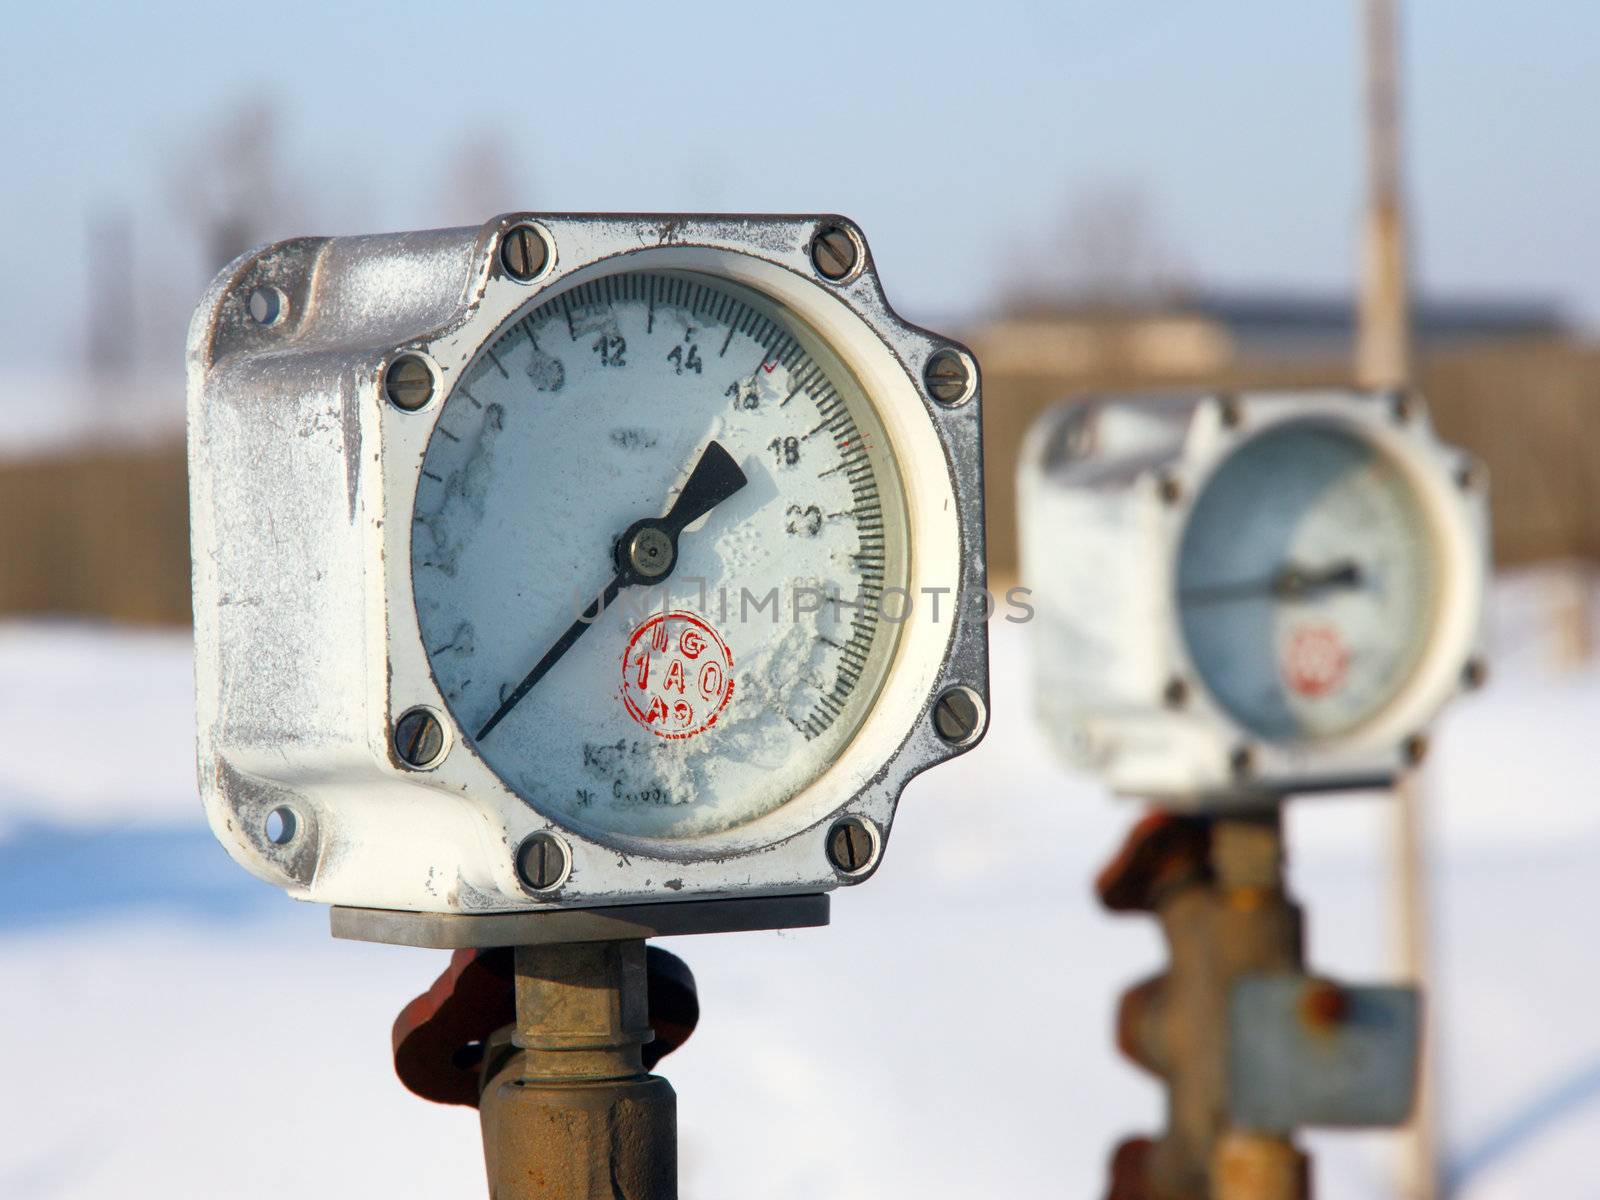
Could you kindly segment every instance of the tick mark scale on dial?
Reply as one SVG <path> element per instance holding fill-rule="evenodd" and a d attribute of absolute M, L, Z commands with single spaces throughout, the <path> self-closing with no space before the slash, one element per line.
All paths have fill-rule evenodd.
<path fill-rule="evenodd" d="M 486 354 L 495 367 L 499 370 L 502 376 L 508 379 L 510 378 L 509 373 L 491 347 L 485 347 Z"/>
<path fill-rule="evenodd" d="M 865 466 L 870 469 L 870 465 L 866 460 L 866 455 L 858 453 L 858 458 L 846 458 L 834 466 L 819 473 L 816 478 L 820 479 L 825 478 L 843 471 L 848 473 L 852 469 L 858 465 Z"/>

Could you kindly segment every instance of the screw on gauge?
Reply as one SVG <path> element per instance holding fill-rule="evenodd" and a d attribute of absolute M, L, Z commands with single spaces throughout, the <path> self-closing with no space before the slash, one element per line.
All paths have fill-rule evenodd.
<path fill-rule="evenodd" d="M 413 708 L 401 716 L 394 729 L 394 744 L 397 755 L 407 765 L 415 769 L 424 769 L 433 765 L 441 756 L 444 746 L 444 734 L 441 724 L 435 715 L 426 708 Z"/>
<path fill-rule="evenodd" d="M 1482 687 L 1486 681 L 1488 673 L 1488 668 L 1486 663 L 1482 658 L 1474 657 L 1465 664 L 1462 671 L 1462 681 L 1464 686 L 1470 689 L 1476 689 Z"/>
<path fill-rule="evenodd" d="M 279 324 L 286 313 L 288 304 L 287 298 L 281 289 L 269 284 L 262 284 L 251 289 L 246 298 L 246 310 L 252 322 L 259 326 L 270 327 Z"/>
<path fill-rule="evenodd" d="M 562 839 L 548 832 L 536 832 L 524 840 L 516 852 L 515 865 L 518 877 L 525 887 L 534 892 L 547 892 L 559 887 L 566 879 L 570 863 L 570 853 Z"/>
<path fill-rule="evenodd" d="M 499 254 L 502 267 L 509 276 L 521 282 L 528 282 L 542 274 L 549 261 L 549 246 L 541 232 L 529 224 L 519 224 L 511 227 L 502 235 Z"/>
<path fill-rule="evenodd" d="M 643 580 L 657 580 L 669 574 L 675 563 L 676 547 L 671 536 L 655 522 L 641 522 L 630 533 L 625 541 L 626 563 Z"/>
<path fill-rule="evenodd" d="M 860 264 L 861 252 L 859 244 L 850 231 L 839 225 L 824 225 L 813 237 L 810 249 L 813 264 L 818 273 L 830 281 L 839 282 L 851 276 Z"/>
<path fill-rule="evenodd" d="M 1427 755 L 1429 744 L 1427 738 L 1421 734 L 1414 734 L 1407 737 L 1402 744 L 1401 751 L 1405 762 L 1411 766 L 1420 765 Z"/>
<path fill-rule="evenodd" d="M 1235 779 L 1244 779 L 1253 774 L 1255 766 L 1255 756 L 1250 747 L 1241 744 L 1232 751 L 1229 761 L 1230 771 Z"/>
<path fill-rule="evenodd" d="M 826 844 L 828 858 L 835 868 L 845 874 L 857 874 L 870 865 L 874 854 L 875 837 L 862 819 L 854 817 L 845 817 L 836 822 L 830 829 Z"/>
<path fill-rule="evenodd" d="M 981 733 L 985 722 L 982 700 L 969 688 L 959 686 L 948 689 L 936 701 L 933 713 L 934 727 L 941 739 L 954 746 L 970 745 Z"/>
<path fill-rule="evenodd" d="M 263 825 L 263 832 L 267 841 L 272 845 L 281 847 L 287 845 L 296 838 L 299 827 L 299 821 L 296 812 L 289 806 L 281 805 L 274 808 L 268 813 Z"/>
<path fill-rule="evenodd" d="M 924 381 L 930 395 L 941 404 L 952 407 L 959 405 L 969 399 L 973 390 L 973 374 L 970 363 L 966 356 L 958 351 L 947 348 L 939 351 L 930 358 L 924 370 Z"/>
<path fill-rule="evenodd" d="M 1174 676 L 1168 680 L 1163 691 L 1163 702 L 1167 708 L 1175 710 L 1184 708 L 1187 704 L 1189 691 L 1188 686 L 1184 679 Z"/>
<path fill-rule="evenodd" d="M 414 412 L 424 408 L 433 398 L 435 387 L 433 374 L 427 363 L 416 354 L 403 354 L 390 363 L 384 375 L 384 393 L 390 403 L 403 411 Z"/>
<path fill-rule="evenodd" d="M 1220 421 L 1224 428 L 1233 429 L 1238 427 L 1242 419 L 1242 411 L 1240 403 L 1237 397 L 1230 394 L 1223 394 L 1218 397 L 1218 410 Z"/>

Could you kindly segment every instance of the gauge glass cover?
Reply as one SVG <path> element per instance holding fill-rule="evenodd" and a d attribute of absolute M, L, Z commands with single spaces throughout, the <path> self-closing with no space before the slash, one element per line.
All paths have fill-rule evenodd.
<path fill-rule="evenodd" d="M 1259 434 L 1225 459 L 1204 484 L 1184 529 L 1178 563 L 1177 604 L 1188 653 L 1210 695 L 1254 735 L 1273 742 L 1311 742 L 1341 736 L 1376 717 L 1404 690 L 1428 647 L 1436 606 L 1439 570 L 1429 520 L 1416 491 L 1400 464 L 1372 444 L 1332 424 L 1297 422 Z"/>
<path fill-rule="evenodd" d="M 734 829 L 780 808 L 820 776 L 859 730 L 890 667 L 896 643 L 894 599 L 880 605 L 883 589 L 906 586 L 909 553 L 903 491 L 874 403 L 843 363 L 795 313 L 748 287 L 705 273 L 650 270 L 601 275 L 549 297 L 498 331 L 474 357 L 442 405 L 423 462 L 412 531 L 412 578 L 419 626 L 435 679 L 463 737 L 508 787 L 547 816 L 601 837 L 684 839 Z M 662 518 L 712 442 L 729 452 L 747 482 L 680 534 L 670 572 L 657 582 L 625 585 L 493 729 L 483 726 L 619 573 L 618 540 L 639 522 Z M 656 570 L 672 553 L 659 537 L 639 543 Z"/>

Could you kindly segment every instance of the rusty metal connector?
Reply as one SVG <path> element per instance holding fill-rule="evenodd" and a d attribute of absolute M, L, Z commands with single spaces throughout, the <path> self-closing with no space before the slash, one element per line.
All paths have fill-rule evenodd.
<path fill-rule="evenodd" d="M 1215 1150 L 1212 1173 L 1213 1183 L 1212 1200 L 1282 1200 L 1286 1197 L 1309 1197 L 1309 1159 L 1287 1139 L 1277 1136 L 1231 1131 L 1220 1137 Z"/>
<path fill-rule="evenodd" d="M 407 1005 L 393 1026 L 395 1069 L 408 1090 L 429 1100 L 480 1107 L 492 1200 L 671 1200 L 676 1196 L 675 1095 L 666 1081 L 647 1074 L 656 1061 L 688 1040 L 700 1013 L 693 976 L 681 959 L 639 940 L 518 948 L 459 950 L 430 990 Z"/>
<path fill-rule="evenodd" d="M 518 1048 L 482 1092 L 480 1111 L 491 1200 L 677 1200 L 676 1097 L 669 1083 L 644 1071 L 642 1049 L 653 1037 L 649 1022 L 645 944 L 640 940 L 518 947 L 515 960 L 517 1015 L 513 1044 Z"/>
<path fill-rule="evenodd" d="M 1264 1180 L 1273 1187 L 1300 1177 L 1260 1164 L 1300 1159 L 1289 1140 L 1269 1136 L 1231 1144 L 1229 1074 L 1230 999 L 1235 980 L 1250 972 L 1299 970 L 1302 948 L 1300 911 L 1285 896 L 1282 880 L 1282 835 L 1277 813 L 1270 814 L 1210 819 L 1154 813 L 1140 822 L 1097 882 L 1102 902 L 1115 911 L 1149 911 L 1157 916 L 1169 947 L 1171 965 L 1164 974 L 1142 982 L 1125 992 L 1118 1010 L 1117 1041 L 1125 1056 L 1166 1080 L 1169 1096 L 1169 1127 L 1158 1139 L 1125 1141 L 1112 1160 L 1110 1200 L 1302 1200 L 1304 1190 L 1223 1190 L 1242 1180 Z"/>
<path fill-rule="evenodd" d="M 1211 875 L 1210 857 L 1211 821 L 1198 817 L 1185 817 L 1159 811 L 1145 815 L 1130 833 L 1116 856 L 1100 873 L 1094 885 L 1104 907 L 1115 912 L 1143 911 L 1155 912 L 1167 893 L 1210 881 Z"/>

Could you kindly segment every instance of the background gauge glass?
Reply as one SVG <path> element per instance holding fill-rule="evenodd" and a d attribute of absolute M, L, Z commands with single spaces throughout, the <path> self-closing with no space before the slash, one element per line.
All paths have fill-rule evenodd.
<path fill-rule="evenodd" d="M 867 714 L 893 657 L 897 626 L 877 613 L 882 590 L 907 581 L 906 522 L 902 489 L 873 402 L 843 365 L 799 319 L 751 289 L 706 274 L 635 270 L 601 276 L 553 296 L 497 334 L 474 358 L 444 403 L 425 455 L 412 535 L 413 583 L 421 631 L 435 678 L 461 729 L 500 779 L 540 811 L 601 833 L 678 839 L 726 830 L 771 812 L 799 793 L 835 760 Z"/>
<path fill-rule="evenodd" d="M 1181 543 L 1177 593 L 1183 635 L 1201 680 L 1221 705 L 1258 737 L 1277 741 L 1312 741 L 1342 734 L 1374 717 L 1404 688 L 1428 645 L 1435 611 L 1438 567 L 1427 516 L 1401 467 L 1367 442 L 1328 423 L 1295 423 L 1261 434 L 1224 461 L 1202 487 Z"/>

